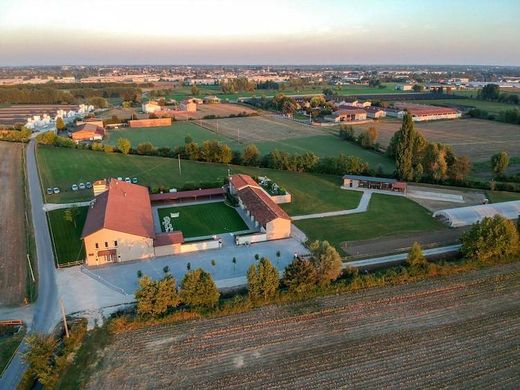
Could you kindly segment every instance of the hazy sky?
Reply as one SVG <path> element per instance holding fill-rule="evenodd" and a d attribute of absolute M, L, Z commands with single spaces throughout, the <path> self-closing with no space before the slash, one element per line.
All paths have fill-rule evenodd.
<path fill-rule="evenodd" d="M 481 64 L 520 65 L 520 0 L 297 0 L 80 0 L 0 0 L 0 65 L 97 64 L 414 64 Z"/>

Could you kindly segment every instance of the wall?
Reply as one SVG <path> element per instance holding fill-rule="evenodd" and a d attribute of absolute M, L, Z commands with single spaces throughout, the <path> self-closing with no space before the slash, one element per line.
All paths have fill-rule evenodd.
<path fill-rule="evenodd" d="M 173 255 L 181 253 L 181 244 L 174 244 L 170 245 L 166 245 L 155 247 L 155 256 L 159 256 L 157 257 L 164 256 Z"/>
<path fill-rule="evenodd" d="M 267 240 L 281 239 L 290 237 L 291 233 L 291 221 L 286 219 L 277 218 L 267 223 L 266 228 Z"/>
<path fill-rule="evenodd" d="M 132 120 L 128 121 L 129 127 L 148 127 L 167 126 L 171 125 L 172 121 L 171 118 L 160 118 L 156 119 L 148 119 Z"/>
<path fill-rule="evenodd" d="M 198 251 L 213 249 L 215 249 L 219 248 L 219 242 L 218 240 L 214 240 L 210 240 L 193 242 L 191 243 L 185 243 L 181 245 L 180 249 L 180 253 L 184 253 Z"/>
<path fill-rule="evenodd" d="M 280 204 L 289 203 L 292 201 L 292 197 L 290 193 L 285 193 L 287 194 L 283 195 L 270 196 L 273 201 L 277 204 Z"/>
<path fill-rule="evenodd" d="M 255 243 L 260 242 L 267 241 L 267 234 L 263 233 L 255 233 L 251 234 L 244 235 L 238 236 L 236 236 L 236 241 L 235 241 L 237 245 L 243 245 L 247 243 Z"/>
<path fill-rule="evenodd" d="M 98 251 L 110 249 L 117 249 L 118 262 L 142 259 L 146 259 L 154 256 L 153 239 L 129 234 L 106 229 L 102 229 L 86 237 L 84 240 L 86 251 L 86 264 L 90 266 L 100 265 L 105 263 L 102 259 L 97 257 Z M 95 248 L 96 241 L 99 245 L 99 249 Z M 115 240 L 118 243 L 117 248 L 114 244 Z M 105 242 L 108 242 L 108 247 L 105 247 Z"/>

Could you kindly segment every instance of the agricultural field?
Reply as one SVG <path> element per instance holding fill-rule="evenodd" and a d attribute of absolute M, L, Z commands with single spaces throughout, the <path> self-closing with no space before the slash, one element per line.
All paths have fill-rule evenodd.
<path fill-rule="evenodd" d="M 367 212 L 343 216 L 295 221 L 296 226 L 304 232 L 312 240 L 327 240 L 339 250 L 344 251 L 343 243 L 347 242 L 400 234 L 447 229 L 447 226 L 434 219 L 426 209 L 407 198 L 387 195 L 373 194 Z"/>
<path fill-rule="evenodd" d="M 81 234 L 87 215 L 88 207 L 79 207 L 72 209 L 60 209 L 51 211 L 47 213 L 56 261 L 60 265 L 85 259 L 85 249 L 81 238 Z M 72 221 L 67 218 L 67 210 L 71 210 L 69 215 L 72 217 Z"/>
<path fill-rule="evenodd" d="M 18 123 L 25 124 L 28 117 L 35 115 L 41 115 L 45 113 L 51 115 L 55 115 L 57 111 L 61 109 L 68 110 L 77 109 L 78 105 L 66 105 L 44 104 L 21 104 L 19 105 L 12 105 L 0 106 L 0 124 L 5 125 L 13 125 Z"/>
<path fill-rule="evenodd" d="M 224 181 L 228 174 L 243 173 L 255 176 L 267 176 L 292 194 L 292 202 L 281 206 L 291 215 L 295 215 L 355 208 L 358 204 L 362 193 L 340 190 L 341 178 L 333 175 L 317 175 L 248 167 L 217 164 L 181 160 L 182 172 L 178 171 L 178 161 L 174 159 L 147 156 L 127 155 L 50 147 L 39 145 L 37 153 L 43 189 L 58 186 L 63 191 L 56 195 L 45 195 L 47 202 L 52 203 L 83 201 L 91 199 L 93 195 L 91 191 L 71 191 L 70 186 L 74 183 L 92 181 L 106 177 L 137 177 L 140 184 L 152 187 L 181 188 L 187 184 L 198 186 L 209 182 Z"/>
<path fill-rule="evenodd" d="M 161 231 L 165 231 L 164 227 L 162 223 L 164 217 L 169 217 L 174 230 L 178 230 L 182 231 L 184 238 L 200 237 L 204 236 L 248 230 L 247 226 L 235 209 L 222 202 L 209 203 L 177 207 L 167 207 L 158 209 L 159 222 L 161 223 Z M 178 217 L 173 217 L 170 215 L 178 213 Z"/>
<path fill-rule="evenodd" d="M 450 106 L 461 109 L 465 111 L 469 111 L 470 109 L 475 108 L 487 111 L 489 115 L 490 114 L 498 115 L 501 112 L 510 109 L 518 108 L 520 106 L 516 105 L 507 103 L 488 101 L 469 98 L 461 99 L 440 99 L 418 100 L 414 100 L 413 103 L 421 104 L 425 104 L 440 105 L 450 107 Z"/>
<path fill-rule="evenodd" d="M 109 144 L 116 145 L 119 138 L 126 138 L 130 140 L 132 147 L 136 148 L 139 143 L 150 142 L 156 147 L 168 147 L 173 148 L 185 145 L 185 136 L 190 136 L 194 142 L 201 144 L 207 140 L 213 140 L 220 141 L 227 144 L 233 149 L 241 150 L 244 147 L 233 140 L 205 129 L 191 122 L 175 122 L 170 126 L 142 128 L 125 128 L 109 130 L 108 135 L 104 142 Z"/>
<path fill-rule="evenodd" d="M 459 119 L 455 120 L 447 120 L 415 123 L 415 127 L 421 131 L 430 142 L 439 142 L 452 145 L 457 155 L 468 155 L 473 162 L 488 161 L 492 155 L 500 151 L 507 151 L 511 156 L 520 155 L 520 127 L 516 125 L 478 119 Z M 401 127 L 401 121 L 394 119 L 387 119 L 366 125 L 358 125 L 354 127 L 357 132 L 374 125 L 379 133 L 378 141 L 381 145 L 386 147 L 394 133 Z"/>
<path fill-rule="evenodd" d="M 114 335 L 102 350 L 91 354 L 98 356 L 86 384 L 87 389 L 112 388 L 192 388 L 196 389 L 277 388 L 465 388 L 518 388 L 520 384 L 518 367 L 520 335 L 518 328 L 520 324 L 520 264 L 516 263 L 410 284 L 364 290 L 291 304 L 266 306 L 243 314 L 144 328 Z"/>
<path fill-rule="evenodd" d="M 19 304 L 23 302 L 26 291 L 27 261 L 26 255 L 27 251 L 25 224 L 25 214 L 22 152 L 24 145 L 18 143 L 0 142 L 0 186 L 2 193 L 0 197 L 0 242 L 0 305 L 8 305 Z"/>

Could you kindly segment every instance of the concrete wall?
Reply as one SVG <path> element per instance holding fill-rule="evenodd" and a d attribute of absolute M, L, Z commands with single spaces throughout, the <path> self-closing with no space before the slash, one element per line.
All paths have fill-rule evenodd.
<path fill-rule="evenodd" d="M 181 244 L 174 244 L 170 245 L 166 245 L 155 247 L 155 256 L 159 256 L 157 257 L 164 256 L 173 255 L 181 253 Z"/>
<path fill-rule="evenodd" d="M 149 127 L 166 126 L 170 126 L 172 122 L 171 118 L 160 118 L 156 119 L 148 119 L 132 120 L 128 121 L 129 127 Z"/>
<path fill-rule="evenodd" d="M 247 243 L 255 243 L 260 242 L 267 241 L 267 235 L 264 233 L 252 233 L 254 234 L 249 234 L 245 235 L 237 236 L 236 237 L 235 243 L 238 245 L 243 245 Z"/>
<path fill-rule="evenodd" d="M 270 196 L 273 201 L 277 204 L 280 204 L 289 203 L 292 201 L 292 197 L 290 193 L 285 193 L 287 194 L 283 195 Z"/>
<path fill-rule="evenodd" d="M 198 251 L 213 249 L 216 249 L 220 247 L 219 242 L 220 241 L 211 239 L 211 240 L 192 242 L 194 243 L 185 243 L 181 245 L 179 254 L 180 253 L 184 253 Z"/>
<path fill-rule="evenodd" d="M 117 262 L 129 261 L 131 260 L 146 259 L 154 256 L 153 239 L 129 234 L 106 229 L 102 229 L 84 238 L 84 242 L 86 251 L 86 265 L 91 266 L 105 264 L 104 257 L 98 257 L 98 252 L 113 249 L 117 250 Z M 117 246 L 114 244 L 117 240 Z M 98 248 L 95 247 L 97 242 Z M 106 247 L 105 242 L 108 244 Z"/>
<path fill-rule="evenodd" d="M 291 233 L 291 221 L 287 219 L 277 218 L 267 223 L 266 228 L 266 232 L 267 240 L 286 238 L 290 237 Z"/>

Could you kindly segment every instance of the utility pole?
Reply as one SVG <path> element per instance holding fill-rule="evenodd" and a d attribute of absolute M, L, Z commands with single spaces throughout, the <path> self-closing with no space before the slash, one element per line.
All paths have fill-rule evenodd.
<path fill-rule="evenodd" d="M 33 271 L 32 265 L 30 259 L 28 252 L 27 254 L 26 254 L 29 267 L 31 275 L 31 277 L 34 284 L 35 281 L 35 277 Z"/>
<path fill-rule="evenodd" d="M 69 338 L 69 332 L 66 318 L 65 313 L 65 311 L 63 299 L 60 299 L 60 303 L 62 315 L 63 320 L 64 324 L 65 331 L 66 333 L 66 337 Z"/>
<path fill-rule="evenodd" d="M 180 154 L 178 154 L 178 160 L 179 174 L 181 177 L 182 173 L 181 166 Z"/>

